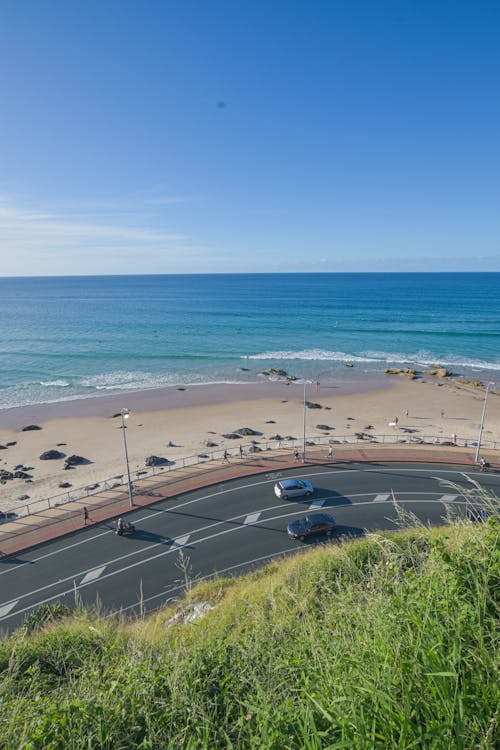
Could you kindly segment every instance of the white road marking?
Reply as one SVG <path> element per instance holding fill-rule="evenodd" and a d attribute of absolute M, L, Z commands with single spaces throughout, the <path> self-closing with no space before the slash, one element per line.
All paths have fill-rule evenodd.
<path fill-rule="evenodd" d="M 17 604 L 19 600 L 19 599 L 15 600 L 10 602 L 10 603 L 0 607 L 0 619 L 7 615 Z"/>
<path fill-rule="evenodd" d="M 172 546 L 181 547 L 185 545 L 189 539 L 191 535 L 192 534 L 188 534 L 177 538 L 172 541 Z"/>
<path fill-rule="evenodd" d="M 105 570 L 106 566 L 103 566 L 90 571 L 87 573 L 81 581 L 80 584 L 81 585 L 85 584 L 91 581 L 95 580 L 100 577 L 104 570 Z"/>
<path fill-rule="evenodd" d="M 460 496 L 456 495 L 446 494 L 441 497 L 437 499 L 437 502 L 447 503 L 455 501 Z"/>
<path fill-rule="evenodd" d="M 259 518 L 261 514 L 261 512 L 256 512 L 254 513 L 248 514 L 244 521 L 244 524 L 254 524 Z"/>
<path fill-rule="evenodd" d="M 313 500 L 308 508 L 312 510 L 323 507 L 327 499 L 328 498 L 324 498 L 322 499 Z"/>
<path fill-rule="evenodd" d="M 390 496 L 390 494 L 379 494 L 377 495 L 376 495 L 373 501 L 374 502 L 386 502 Z"/>

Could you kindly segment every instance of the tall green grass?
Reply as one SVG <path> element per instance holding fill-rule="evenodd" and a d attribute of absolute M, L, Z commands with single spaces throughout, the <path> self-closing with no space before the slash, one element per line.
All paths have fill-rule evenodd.
<path fill-rule="evenodd" d="M 0 747 L 53 750 L 200 748 L 351 749 L 387 748 L 492 749 L 497 746 L 499 713 L 498 644 L 499 523 L 492 518 L 485 524 L 458 523 L 441 529 L 414 529 L 394 535 L 374 535 L 354 542 L 313 549 L 239 579 L 219 579 L 193 586 L 181 608 L 203 600 L 215 607 L 195 623 L 171 625 L 172 608 L 135 623 L 116 622 L 84 611 L 49 623 L 46 612 L 40 630 L 35 623 L 0 642 Z"/>

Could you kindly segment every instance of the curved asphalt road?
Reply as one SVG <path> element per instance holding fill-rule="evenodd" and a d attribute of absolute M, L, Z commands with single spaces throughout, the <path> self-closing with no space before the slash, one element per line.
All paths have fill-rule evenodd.
<path fill-rule="evenodd" d="M 191 582 L 216 574 L 235 575 L 263 564 L 277 556 L 289 554 L 305 546 L 288 538 L 285 528 L 290 521 L 315 510 L 323 509 L 334 516 L 338 524 L 337 538 L 347 535 L 357 536 L 367 531 L 398 528 L 401 524 L 393 500 L 406 511 L 416 515 L 423 523 L 440 524 L 450 514 L 464 514 L 467 503 L 461 489 L 472 488 L 471 479 L 500 495 L 500 474 L 482 473 L 450 465 L 372 464 L 301 466 L 289 471 L 249 477 L 194 491 L 134 512 L 128 516 L 137 526 L 132 536 L 117 537 L 110 522 L 91 527 L 21 555 L 0 560 L 0 631 L 7 632 L 20 625 L 28 613 L 41 604 L 58 600 L 72 607 L 77 601 L 89 606 L 97 605 L 108 614 L 123 612 L 132 615 L 152 611 L 173 598 L 182 596 L 187 577 Z M 286 502 L 278 501 L 273 492 L 274 481 L 283 476 L 298 476 L 309 479 L 316 489 L 312 499 L 300 498 Z"/>

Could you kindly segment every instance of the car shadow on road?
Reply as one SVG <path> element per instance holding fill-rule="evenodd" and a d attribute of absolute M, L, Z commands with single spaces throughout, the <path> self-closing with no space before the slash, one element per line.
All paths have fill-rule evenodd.
<path fill-rule="evenodd" d="M 306 538 L 301 544 L 307 545 L 324 544 L 328 542 L 338 542 L 350 540 L 363 537 L 366 533 L 363 528 L 359 527 L 344 525 L 337 525 L 333 533 L 328 537 L 323 534 L 319 534 Z"/>
<path fill-rule="evenodd" d="M 193 546 L 186 544 L 179 544 L 175 539 L 141 529 L 136 526 L 134 531 L 124 533 L 121 537 L 123 539 L 135 540 L 153 544 L 161 544 L 166 546 L 193 549 Z M 112 527 L 113 530 L 116 530 Z"/>
<path fill-rule="evenodd" d="M 318 507 L 318 510 L 322 508 L 333 507 L 341 505 L 351 505 L 352 503 L 350 499 L 341 493 L 332 490 L 316 488 L 314 494 L 310 497 L 289 498 L 288 502 L 294 502 L 294 499 L 297 503 L 309 506 L 313 505 Z"/>

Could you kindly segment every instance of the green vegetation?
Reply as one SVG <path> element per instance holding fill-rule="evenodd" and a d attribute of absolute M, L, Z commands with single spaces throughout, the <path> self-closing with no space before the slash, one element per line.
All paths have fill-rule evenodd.
<path fill-rule="evenodd" d="M 191 587 L 184 602 L 142 621 L 116 623 L 95 613 L 81 612 L 68 616 L 64 608 L 47 609 L 29 619 L 24 628 L 0 642 L 0 747 L 53 750 L 201 748 L 267 749 L 376 748 L 492 749 L 497 746 L 499 717 L 498 644 L 499 522 L 491 517 L 486 524 L 459 523 L 435 530 L 416 528 L 393 535 L 374 535 L 355 542 L 314 548 L 241 579 L 217 579 Z M 192 624 L 171 617 L 186 612 L 194 602 L 205 602 L 214 607 Z"/>

